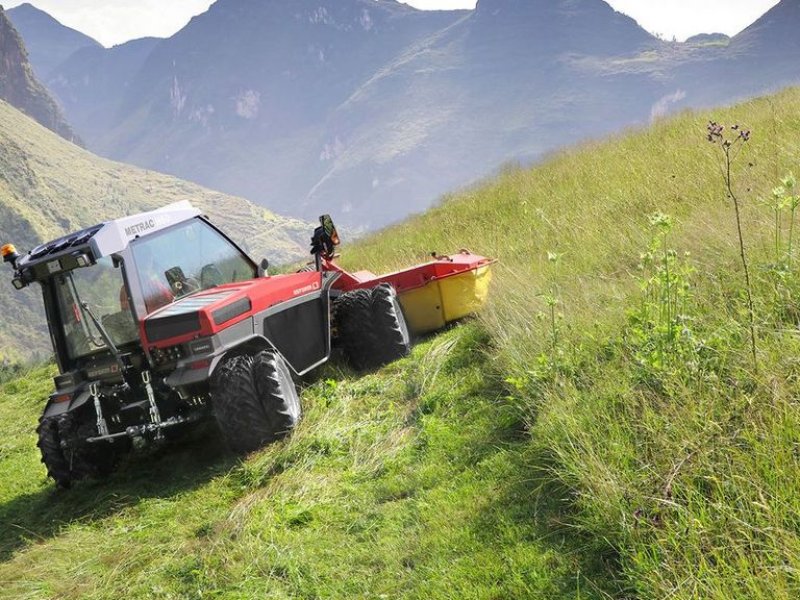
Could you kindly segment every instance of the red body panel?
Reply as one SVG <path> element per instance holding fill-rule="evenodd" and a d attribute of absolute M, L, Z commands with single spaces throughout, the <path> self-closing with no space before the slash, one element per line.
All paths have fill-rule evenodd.
<path fill-rule="evenodd" d="M 320 291 L 322 286 L 321 274 L 317 272 L 301 273 L 266 277 L 243 282 L 223 285 L 200 292 L 179 300 L 152 313 L 140 322 L 140 335 L 146 348 L 165 348 L 215 334 L 273 306 L 302 296 Z M 160 318 L 168 311 L 180 310 L 181 304 L 190 302 L 201 303 L 204 298 L 210 300 L 208 304 L 193 310 L 187 309 L 187 313 L 199 313 L 200 329 L 187 334 L 153 342 L 147 339 L 145 327 L 146 321 Z M 222 308 L 246 298 L 250 300 L 251 309 L 219 325 L 215 324 L 212 314 Z M 225 297 L 214 300 L 214 297 L 226 293 Z"/>
<path fill-rule="evenodd" d="M 492 264 L 497 261 L 466 251 L 454 255 L 438 257 L 434 260 L 400 271 L 378 276 L 366 271 L 357 272 L 352 274 L 343 270 L 331 261 L 324 261 L 324 269 L 338 272 L 342 274 L 333 287 L 344 292 L 356 289 L 370 288 L 382 283 L 390 283 L 399 294 L 422 287 L 433 281 L 457 275 Z"/>
<path fill-rule="evenodd" d="M 322 278 L 318 271 L 286 275 L 280 275 L 220 286 L 192 295 L 153 312 L 140 322 L 140 334 L 146 348 L 166 348 L 215 334 L 273 306 L 321 290 Z M 366 271 L 348 273 L 331 261 L 323 261 L 323 270 L 341 273 L 333 288 L 344 292 L 356 289 L 370 288 L 382 283 L 390 283 L 399 294 L 422 287 L 433 281 L 458 275 L 494 263 L 492 259 L 462 251 L 455 255 L 438 257 L 434 260 L 403 270 L 378 276 Z M 199 313 L 200 329 L 189 333 L 153 342 L 147 339 L 145 325 L 147 321 L 180 311 L 181 303 L 190 302 L 196 304 L 201 303 L 205 297 L 209 303 L 185 312 Z M 246 298 L 250 300 L 251 309 L 219 325 L 215 323 L 212 315 L 215 311 Z M 214 298 L 222 294 L 228 294 L 221 298 Z"/>

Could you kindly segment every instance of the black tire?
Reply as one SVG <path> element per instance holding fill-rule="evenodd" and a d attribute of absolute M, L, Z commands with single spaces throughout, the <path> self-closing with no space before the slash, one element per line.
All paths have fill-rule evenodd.
<path fill-rule="evenodd" d="M 212 381 L 211 392 L 213 406 L 217 421 L 229 448 L 236 453 L 245 454 L 253 451 L 288 434 L 297 424 L 301 416 L 301 407 L 296 387 L 284 359 L 275 351 L 267 350 L 254 355 L 241 355 L 226 359 L 218 369 Z"/>
<path fill-rule="evenodd" d="M 362 289 L 348 292 L 337 298 L 334 305 L 337 339 L 346 358 L 354 369 L 363 370 L 373 366 L 375 349 L 378 344 L 372 318 L 372 301 L 371 290 Z"/>
<path fill-rule="evenodd" d="M 376 328 L 376 336 L 380 343 L 380 352 L 382 363 L 387 363 L 403 357 L 409 354 L 411 345 L 410 333 L 396 293 L 393 287 L 388 284 L 382 284 L 372 289 L 373 312 Z"/>
<path fill-rule="evenodd" d="M 116 465 L 119 454 L 115 446 L 106 442 L 90 444 L 86 439 L 97 435 L 97 428 L 89 411 L 85 411 L 83 416 L 72 413 L 42 419 L 38 428 L 39 438 L 38 446 L 49 475 L 59 487 L 67 489 L 75 482 L 89 478 L 103 478 L 109 476 Z"/>
<path fill-rule="evenodd" d="M 335 314 L 337 330 L 337 338 L 348 360 L 353 367 L 359 370 L 375 368 L 405 356 L 409 353 L 411 344 L 409 331 L 394 289 L 390 284 L 383 284 L 368 290 L 355 290 L 342 295 L 337 300 L 335 306 Z"/>
<path fill-rule="evenodd" d="M 88 409 L 81 414 L 69 413 L 62 415 L 59 419 L 59 434 L 64 455 L 69 465 L 72 480 L 76 481 L 88 478 L 101 479 L 110 475 L 116 466 L 119 456 L 118 448 L 115 444 L 105 441 L 93 443 L 88 443 L 86 439 L 98 435 L 94 411 Z"/>
<path fill-rule="evenodd" d="M 41 462 L 45 465 L 48 474 L 56 483 L 58 487 L 66 489 L 71 487 L 72 479 L 70 473 L 69 464 L 63 453 L 59 436 L 58 417 L 49 417 L 41 419 L 37 429 L 38 437 L 38 445 L 41 455 Z"/>

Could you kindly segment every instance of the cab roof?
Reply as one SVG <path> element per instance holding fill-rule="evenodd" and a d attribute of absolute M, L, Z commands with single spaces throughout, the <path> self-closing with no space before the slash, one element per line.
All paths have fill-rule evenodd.
<path fill-rule="evenodd" d="M 23 256 L 18 265 L 20 271 L 29 269 L 41 263 L 54 260 L 64 255 L 74 255 L 90 252 L 95 260 L 121 252 L 135 239 L 151 235 L 172 226 L 199 216 L 201 212 L 188 201 L 181 201 L 156 210 L 121 218 L 96 225 L 40 245 Z"/>
<path fill-rule="evenodd" d="M 174 225 L 188 221 L 201 215 L 200 211 L 192 206 L 187 200 L 169 205 L 157 210 L 105 222 L 40 245 L 23 256 L 16 265 L 16 274 L 23 287 L 31 282 L 45 280 L 56 274 L 92 264 L 100 259 L 124 251 L 133 240 L 154 234 Z"/>

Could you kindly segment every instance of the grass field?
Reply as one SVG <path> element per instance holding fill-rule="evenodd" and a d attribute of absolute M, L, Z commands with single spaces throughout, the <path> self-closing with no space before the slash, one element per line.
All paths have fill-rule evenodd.
<path fill-rule="evenodd" d="M 487 341 L 476 324 L 465 324 L 418 345 L 411 357 L 364 378 L 330 367 L 321 379 L 304 390 L 306 418 L 294 437 L 242 463 L 226 452 L 214 432 L 147 457 L 135 457 L 107 482 L 85 484 L 66 494 L 58 494 L 41 474 L 29 426 L 36 419 L 47 385 L 48 368 L 5 386 L 0 396 L 3 478 L 0 506 L 0 597 L 8 598 L 219 598 L 417 598 L 602 597 L 597 590 L 611 582 L 591 580 L 597 570 L 581 553 L 582 542 L 556 523 L 559 496 L 542 493 L 547 484 L 529 465 L 527 444 L 518 413 L 489 376 Z"/>
<path fill-rule="evenodd" d="M 42 369 L 4 385 L 0 394 L 0 597 L 342 598 L 796 598 L 800 592 L 800 405 L 800 351 L 797 261 L 793 244 L 797 189 L 772 194 L 790 171 L 800 172 L 800 91 L 792 90 L 729 109 L 679 116 L 649 128 L 565 152 L 532 169 L 509 168 L 484 184 L 459 192 L 432 211 L 343 249 L 346 264 L 379 271 L 463 247 L 499 258 L 491 304 L 482 316 L 419 343 L 411 357 L 362 378 L 333 366 L 303 391 L 308 414 L 296 434 L 241 463 L 223 451 L 214 433 L 172 450 L 135 458 L 108 482 L 84 484 L 68 494 L 55 494 L 38 466 L 32 430 L 49 383 Z M 733 188 L 741 204 L 757 339 L 757 363 L 751 357 L 747 301 L 733 204 L 726 198 L 719 146 L 706 141 L 708 120 L 741 124 L 753 132 L 733 166 Z"/>

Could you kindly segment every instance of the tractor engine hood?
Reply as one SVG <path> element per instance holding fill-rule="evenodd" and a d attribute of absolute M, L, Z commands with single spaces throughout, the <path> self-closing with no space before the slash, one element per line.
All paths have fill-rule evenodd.
<path fill-rule="evenodd" d="M 141 321 L 141 335 L 148 348 L 163 348 L 214 335 L 271 307 L 286 300 L 320 292 L 322 288 L 322 277 L 318 271 L 303 274 L 273 276 L 239 283 L 228 284 L 192 294 L 154 312 Z"/>

